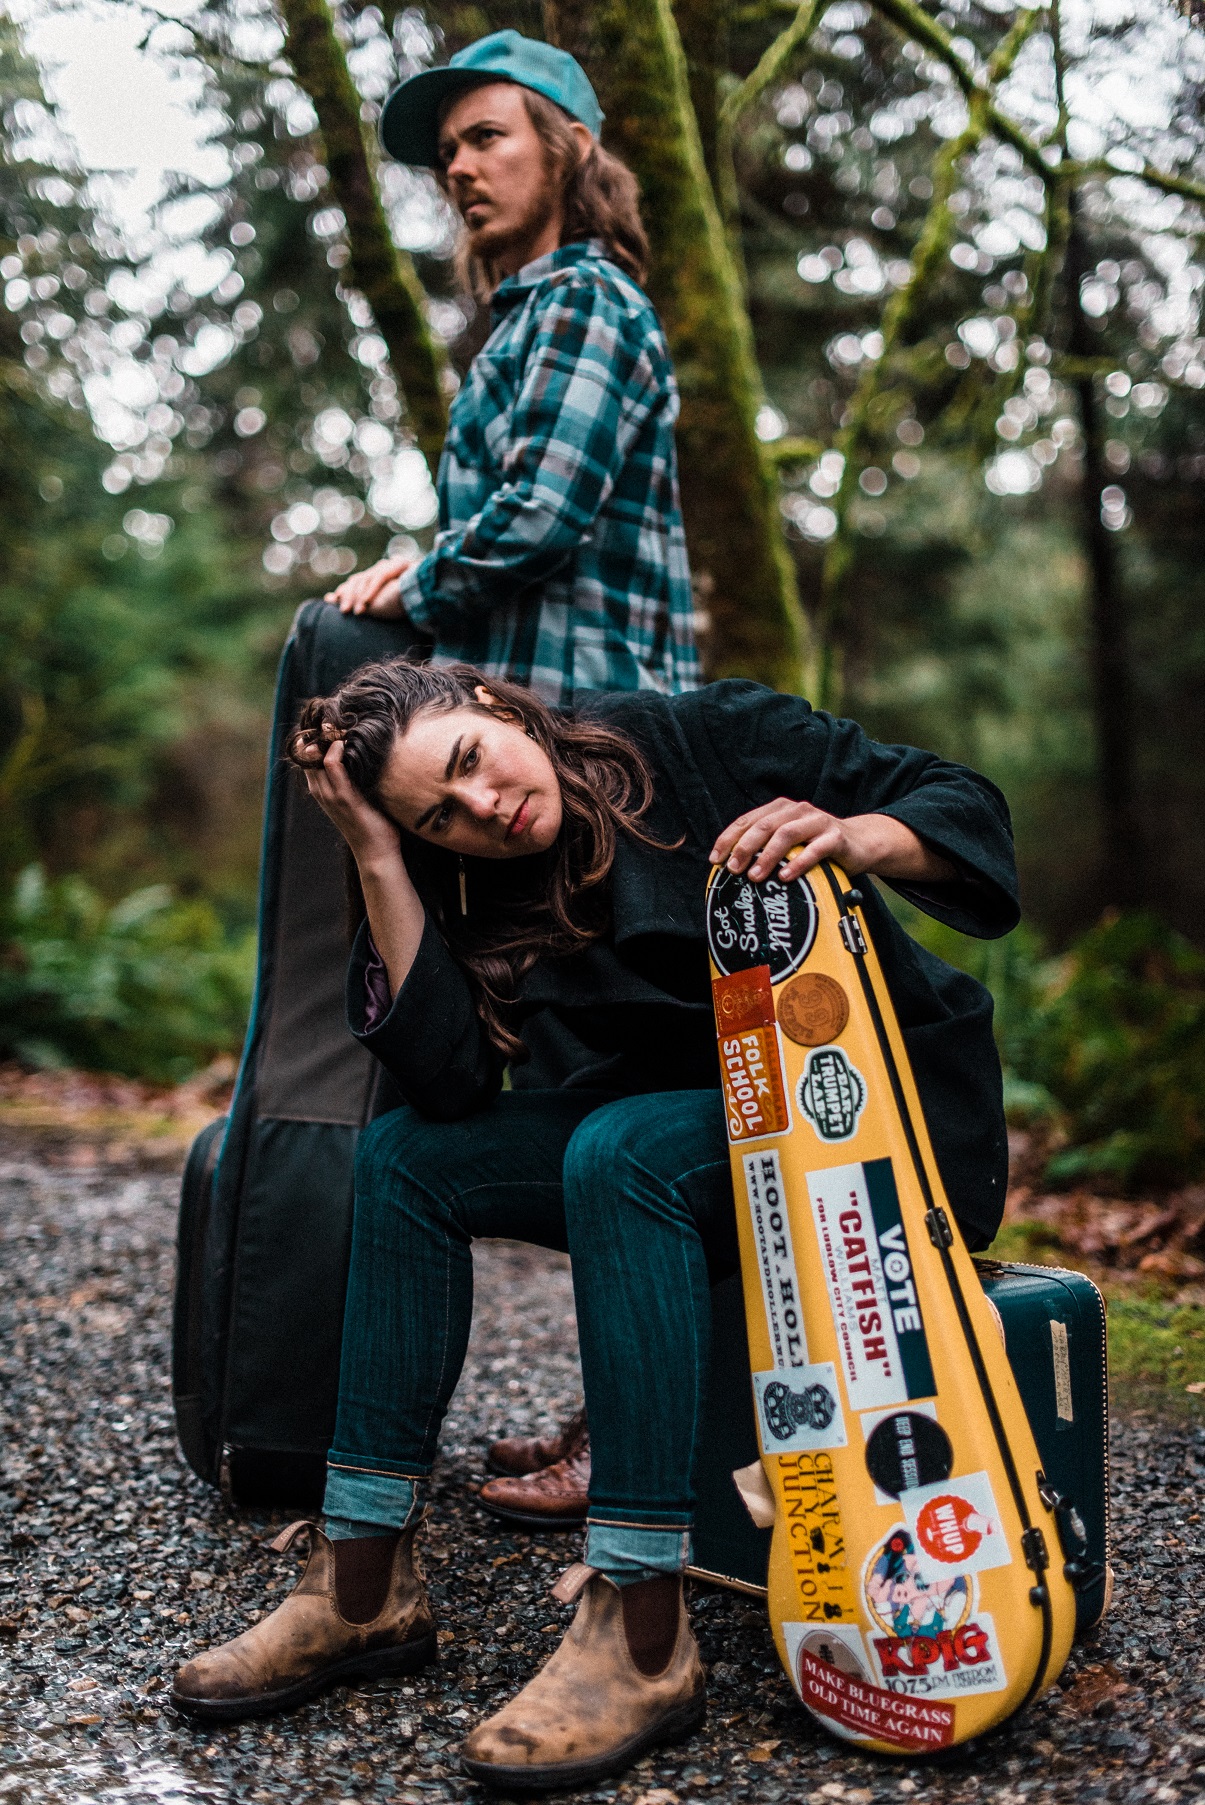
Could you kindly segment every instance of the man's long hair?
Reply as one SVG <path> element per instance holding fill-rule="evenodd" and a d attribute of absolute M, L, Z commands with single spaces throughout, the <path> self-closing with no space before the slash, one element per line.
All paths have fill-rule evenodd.
<path fill-rule="evenodd" d="M 642 286 L 648 274 L 649 246 L 639 207 L 639 187 L 635 176 L 620 159 L 597 142 L 583 155 L 569 115 L 559 105 L 531 89 L 520 89 L 531 122 L 544 147 L 550 181 L 561 189 L 563 217 L 560 245 L 601 240 L 607 258 Z M 459 258 L 462 279 L 477 300 L 486 299 L 501 279 L 489 261 L 474 255 L 466 239 Z M 495 77 L 486 77 L 480 85 L 486 85 Z"/>
<path fill-rule="evenodd" d="M 560 956 L 580 951 L 604 932 L 610 920 L 608 878 L 620 833 L 659 846 L 639 825 L 653 800 L 653 776 L 638 747 L 625 735 L 595 720 L 555 712 L 523 687 L 486 676 L 468 664 L 421 665 L 400 659 L 365 665 L 329 696 L 306 702 L 285 754 L 301 772 L 314 767 L 314 751 L 325 752 L 335 738 L 342 740 L 344 767 L 357 791 L 379 808 L 379 786 L 393 747 L 419 713 L 467 708 L 514 723 L 548 754 L 560 788 L 564 818 L 556 842 L 544 853 L 501 860 L 465 858 L 468 914 L 460 908 L 460 859 L 451 851 L 399 829 L 405 865 L 431 920 L 469 981 L 476 1007 L 491 1040 L 510 1059 L 525 1059 L 525 1049 L 505 1019 L 524 977 L 542 955 Z M 353 888 L 353 911 L 362 920 L 365 906 L 357 884 Z M 474 691 L 483 684 L 498 706 L 481 704 Z"/>

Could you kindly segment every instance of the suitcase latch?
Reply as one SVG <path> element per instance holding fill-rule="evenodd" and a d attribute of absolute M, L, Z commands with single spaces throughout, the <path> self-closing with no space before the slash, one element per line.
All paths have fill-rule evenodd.
<path fill-rule="evenodd" d="M 938 1205 L 926 1212 L 925 1222 L 932 1244 L 939 1249 L 946 1248 L 952 1245 L 954 1237 L 946 1212 Z"/>

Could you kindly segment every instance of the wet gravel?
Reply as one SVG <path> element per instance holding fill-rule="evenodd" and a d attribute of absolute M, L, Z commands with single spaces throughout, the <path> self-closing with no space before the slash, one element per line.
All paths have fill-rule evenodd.
<path fill-rule="evenodd" d="M 508 1537 L 472 1502 L 486 1441 L 496 1433 L 547 1427 L 576 1401 L 578 1385 L 570 1283 L 564 1259 L 498 1242 L 478 1248 L 477 1313 L 470 1363 L 445 1435 L 426 1559 L 440 1622 L 441 1665 L 417 1679 L 340 1691 L 284 1719 L 199 1731 L 179 1721 L 164 1701 L 171 1670 L 194 1649 L 235 1632 L 290 1585 L 297 1566 L 263 1547 L 276 1519 L 235 1517 L 185 1468 L 174 1442 L 167 1377 L 175 1186 L 170 1176 L 51 1164 L 14 1144 L 0 1159 L 0 1805 L 95 1800 L 113 1802 L 400 1800 L 415 1805 L 485 1796 L 459 1773 L 454 1749 L 465 1729 L 528 1678 L 569 1616 L 547 1596 L 550 1583 L 577 1551 L 576 1537 Z M 858 1755 L 822 1734 L 792 1699 L 757 1603 L 696 1586 L 692 1610 L 711 1674 L 706 1728 L 683 1747 L 649 1757 L 624 1779 L 582 1797 L 645 1805 L 700 1799 L 805 1802 L 1070 1800 L 1205 1800 L 1205 1694 L 1201 1506 L 1205 1428 L 1134 1415 L 1114 1425 L 1116 1603 L 1103 1629 L 1076 1650 L 1059 1689 L 980 1744 L 922 1766 Z"/>

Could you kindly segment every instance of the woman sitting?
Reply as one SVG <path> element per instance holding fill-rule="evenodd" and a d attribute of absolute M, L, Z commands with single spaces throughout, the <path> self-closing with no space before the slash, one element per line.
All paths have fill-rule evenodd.
<path fill-rule="evenodd" d="M 747 682 L 721 682 L 689 695 L 600 695 L 568 714 L 465 666 L 422 667 L 400 662 L 369 666 L 303 712 L 291 755 L 353 853 L 366 911 L 353 951 L 347 992 L 352 1029 L 395 1079 L 407 1104 L 376 1120 L 361 1136 L 337 1423 L 323 1510 L 302 1581 L 280 1608 L 234 1641 L 195 1659 L 176 1676 L 174 1702 L 200 1718 L 234 1718 L 288 1706 L 348 1677 L 410 1670 L 433 1657 L 434 1626 L 412 1549 L 443 1417 L 460 1373 L 471 1323 L 473 1238 L 506 1236 L 570 1252 L 594 1457 L 585 1556 L 557 1590 L 579 1608 L 561 1646 L 515 1699 L 470 1734 L 462 1758 L 475 1778 L 517 1788 L 587 1785 L 696 1726 L 704 1710 L 704 1677 L 683 1604 L 681 1574 L 690 1559 L 694 1461 L 706 1379 L 711 1284 L 739 1265 L 704 928 L 705 885 L 711 865 L 789 882 L 825 859 L 882 879 L 939 920 L 980 937 L 1004 934 L 1019 916 L 1008 812 L 999 791 L 974 773 L 921 751 L 873 743 L 857 725 Z M 1006 1177 L 1005 1127 L 988 992 L 911 941 L 869 884 L 863 908 L 893 997 L 949 1198 L 971 1247 L 987 1245 L 1001 1217 Z M 550 1049 L 576 1048 L 554 1083 Z"/>

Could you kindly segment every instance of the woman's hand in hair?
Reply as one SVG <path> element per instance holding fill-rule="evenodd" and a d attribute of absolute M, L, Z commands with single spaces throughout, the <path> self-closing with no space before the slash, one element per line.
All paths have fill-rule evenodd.
<path fill-rule="evenodd" d="M 319 747 L 312 747 L 313 762 L 305 774 L 310 794 L 345 838 L 357 865 L 372 939 L 386 969 L 392 998 L 403 986 L 422 940 L 425 921 L 424 909 L 405 867 L 395 823 L 365 799 L 353 785 L 343 762 L 343 744 L 336 738 L 319 761 Z"/>
<path fill-rule="evenodd" d="M 836 862 L 851 876 L 866 874 L 913 881 L 942 882 L 958 876 L 953 866 L 927 846 L 913 830 L 889 815 L 870 814 L 841 819 L 804 802 L 780 798 L 741 815 L 718 836 L 710 860 L 759 883 L 774 872 L 784 881 L 791 881 L 826 859 Z"/>
<path fill-rule="evenodd" d="M 405 614 L 400 599 L 400 578 L 417 560 L 412 556 L 400 556 L 381 560 L 363 571 L 352 574 L 324 597 L 327 602 L 338 607 L 343 614 L 370 615 L 377 618 L 399 618 Z"/>
<path fill-rule="evenodd" d="M 306 783 L 311 796 L 343 836 L 360 867 L 381 860 L 401 862 L 398 828 L 388 817 L 370 803 L 354 786 L 343 763 L 343 743 L 335 738 L 320 759 L 319 747 L 311 747 L 312 763 L 305 773 Z"/>

